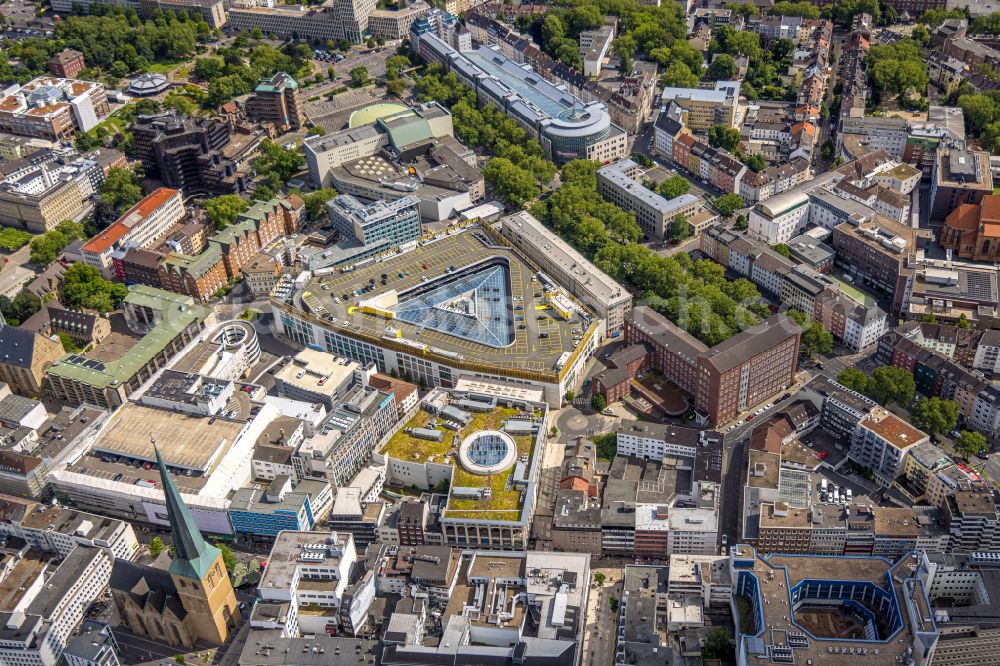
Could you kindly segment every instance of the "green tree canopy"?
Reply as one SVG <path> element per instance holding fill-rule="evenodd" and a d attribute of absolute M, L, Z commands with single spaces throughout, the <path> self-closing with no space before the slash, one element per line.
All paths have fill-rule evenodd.
<path fill-rule="evenodd" d="M 12 299 L 5 295 L 0 295 L 0 313 L 2 313 L 6 323 L 12 326 L 18 326 L 29 318 L 41 309 L 41 301 L 38 296 L 29 291 L 23 290 Z"/>
<path fill-rule="evenodd" d="M 320 219 L 325 216 L 327 212 L 327 208 L 326 204 L 336 196 L 337 192 L 331 188 L 322 188 L 302 196 L 306 210 L 307 217 L 314 221 Z"/>
<path fill-rule="evenodd" d="M 911 418 L 913 425 L 933 436 L 949 431 L 955 427 L 959 414 L 959 405 L 954 401 L 935 397 L 920 399 L 911 410 Z"/>
<path fill-rule="evenodd" d="M 659 186 L 658 191 L 660 195 L 668 199 L 673 199 L 688 192 L 691 186 L 689 181 L 681 175 L 674 174 L 670 176 Z"/>
<path fill-rule="evenodd" d="M 216 229 L 222 229 L 235 223 L 239 215 L 249 208 L 250 202 L 238 195 L 228 194 L 205 200 L 203 204 L 208 218 L 212 222 Z"/>
<path fill-rule="evenodd" d="M 668 226 L 667 233 L 667 237 L 671 240 L 678 241 L 683 241 L 691 236 L 691 229 L 687 217 L 681 214 L 677 214 L 671 221 Z"/>
<path fill-rule="evenodd" d="M 95 310 L 101 312 L 109 312 L 115 309 L 127 295 L 127 288 L 124 284 L 111 282 L 103 278 L 97 269 L 81 263 L 75 263 L 67 269 L 64 275 L 64 282 L 62 290 L 62 299 L 64 304 L 71 308 Z"/>
<path fill-rule="evenodd" d="M 880 404 L 885 405 L 894 402 L 902 406 L 907 406 L 914 399 L 916 387 L 912 373 L 906 369 L 889 366 L 883 366 L 874 371 L 867 385 L 866 394 Z"/>
<path fill-rule="evenodd" d="M 738 194 L 729 193 L 715 198 L 712 202 L 713 206 L 724 216 L 727 217 L 731 215 L 737 210 L 744 207 L 746 203 Z"/>
<path fill-rule="evenodd" d="M 721 148 L 730 152 L 735 151 L 739 145 L 740 139 L 740 135 L 738 130 L 722 125 L 714 125 L 709 128 L 708 135 L 709 143 L 714 147 Z"/>
<path fill-rule="evenodd" d="M 832 351 L 833 343 L 833 334 L 817 322 L 812 322 L 802 335 L 800 344 L 803 350 L 810 356 L 818 353 L 825 354 Z"/>
<path fill-rule="evenodd" d="M 980 433 L 973 431 L 962 431 L 952 444 L 957 453 L 967 459 L 981 454 L 988 450 L 987 442 L 984 436 Z"/>
<path fill-rule="evenodd" d="M 0 249 L 10 252 L 14 252 L 30 242 L 33 237 L 31 233 L 15 228 L 7 227 L 0 230 Z"/>
<path fill-rule="evenodd" d="M 708 69 L 708 76 L 713 79 L 718 80 L 731 80 L 737 72 L 737 65 L 735 60 L 731 55 L 723 53 L 716 56 L 712 61 Z"/>
<path fill-rule="evenodd" d="M 839 373 L 836 379 L 842 385 L 859 393 L 865 394 L 869 378 L 866 374 L 857 368 L 852 366 L 845 369 Z"/>
<path fill-rule="evenodd" d="M 143 192 L 139 184 L 139 179 L 131 169 L 114 167 L 110 169 L 100 187 L 99 196 L 101 201 L 120 215 L 140 201 L 143 197 Z"/>

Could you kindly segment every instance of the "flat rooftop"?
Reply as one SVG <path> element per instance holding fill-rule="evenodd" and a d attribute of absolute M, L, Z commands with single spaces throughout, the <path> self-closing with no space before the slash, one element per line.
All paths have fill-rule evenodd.
<path fill-rule="evenodd" d="M 411 353 L 433 353 L 459 361 L 481 363 L 501 369 L 529 370 L 557 373 L 559 359 L 585 342 L 589 327 L 595 326 L 595 320 L 584 320 L 578 312 L 567 322 L 548 305 L 543 285 L 535 279 L 536 268 L 518 253 L 495 243 L 481 227 L 473 226 L 461 232 L 440 236 L 415 248 L 353 270 L 316 277 L 294 296 L 295 307 L 321 317 L 323 327 L 353 337 L 366 338 L 375 344 L 385 345 L 389 340 L 412 348 Z M 509 296 L 498 290 L 496 297 L 507 298 L 503 311 L 496 312 L 498 328 L 511 328 L 513 340 L 508 346 L 498 346 L 447 333 L 437 328 L 396 318 L 390 320 L 381 314 L 367 313 L 357 307 L 360 301 L 370 302 L 386 296 L 400 300 L 400 307 L 421 297 L 426 298 L 431 290 L 448 285 L 493 263 L 506 265 L 507 283 L 497 289 L 509 289 Z M 445 303 L 436 303 L 425 309 L 437 314 Z M 574 329 L 579 330 L 580 343 L 573 341 Z M 381 274 L 386 274 L 386 285 L 381 284 Z M 390 327 L 399 332 L 399 336 L 386 330 Z M 368 292 L 358 295 L 359 290 L 370 287 Z M 417 294 L 412 301 L 405 300 L 412 294 Z M 424 321 L 414 316 L 411 321 Z"/>
<path fill-rule="evenodd" d="M 863 426 L 897 448 L 904 449 L 916 443 L 927 439 L 927 435 L 883 408 L 879 407 L 872 410 L 871 415 L 867 418 L 862 420 L 859 425 Z"/>
<path fill-rule="evenodd" d="M 233 444 L 246 423 L 215 417 L 198 417 L 178 412 L 149 407 L 131 402 L 125 405 L 110 419 L 110 423 L 94 445 L 93 450 L 155 462 L 153 447 L 154 438 L 166 463 L 170 466 L 206 472 L 223 448 Z"/>
<path fill-rule="evenodd" d="M 296 572 L 301 567 L 321 567 L 338 568 L 343 557 L 343 552 L 351 538 L 350 533 L 294 531 L 282 531 L 278 535 L 268 557 L 267 566 L 259 584 L 259 588 L 289 589 Z M 315 560 L 305 561 L 301 559 L 304 553 L 316 553 Z M 322 560 L 317 555 L 323 555 Z"/>

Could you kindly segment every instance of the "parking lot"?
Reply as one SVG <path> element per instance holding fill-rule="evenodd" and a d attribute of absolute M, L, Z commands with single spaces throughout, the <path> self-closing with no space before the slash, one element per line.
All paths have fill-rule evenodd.
<path fill-rule="evenodd" d="M 547 303 L 543 286 L 536 278 L 533 267 L 512 251 L 485 245 L 483 231 L 471 230 L 440 237 L 427 244 L 347 273 L 335 273 L 314 279 L 299 296 L 307 308 L 327 321 L 329 326 L 379 336 L 385 335 L 386 320 L 376 314 L 364 314 L 355 309 L 358 303 L 392 290 L 402 294 L 433 280 L 443 286 L 449 282 L 442 276 L 453 275 L 457 280 L 466 267 L 474 267 L 498 257 L 506 260 L 509 281 L 510 317 L 515 325 L 513 345 L 498 347 L 396 319 L 392 321 L 392 327 L 400 330 L 406 339 L 458 353 L 468 358 L 500 366 L 551 371 L 562 354 L 573 350 L 586 332 L 586 326 L 578 314 L 566 322 Z"/>

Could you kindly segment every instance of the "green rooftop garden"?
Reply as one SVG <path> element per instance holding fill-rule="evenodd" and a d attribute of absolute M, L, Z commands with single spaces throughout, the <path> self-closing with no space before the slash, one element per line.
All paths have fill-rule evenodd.
<path fill-rule="evenodd" d="M 426 428 L 434 416 L 421 410 L 398 432 L 386 444 L 381 453 L 400 460 L 445 463 L 444 454 L 451 452 L 457 454 L 457 443 L 473 432 L 485 430 L 500 430 L 505 422 L 516 415 L 520 410 L 504 407 L 499 407 L 488 413 L 475 413 L 469 425 L 457 433 L 440 427 L 436 429 L 445 433 L 441 443 L 416 438 L 404 431 L 408 428 Z M 456 518 L 506 520 L 515 521 L 520 518 L 520 491 L 506 489 L 514 467 L 501 474 L 486 476 L 474 475 L 455 464 L 451 487 L 492 487 L 491 499 L 471 499 L 450 497 L 446 513 L 447 517 Z M 535 436 L 512 436 L 517 448 L 518 459 L 526 453 L 530 459 L 534 452 Z"/>

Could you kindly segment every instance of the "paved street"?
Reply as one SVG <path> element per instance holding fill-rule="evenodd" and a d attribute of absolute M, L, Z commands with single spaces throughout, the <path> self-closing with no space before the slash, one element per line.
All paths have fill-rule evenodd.
<path fill-rule="evenodd" d="M 596 666 L 610 664 L 617 628 L 617 614 L 611 611 L 610 600 L 612 596 L 620 600 L 622 595 L 622 580 L 624 576 L 624 565 L 616 561 L 596 561 L 592 559 L 592 576 L 598 572 L 603 573 L 606 578 L 603 587 L 592 586 L 589 593 L 584 637 L 581 649 L 584 664 Z"/>

